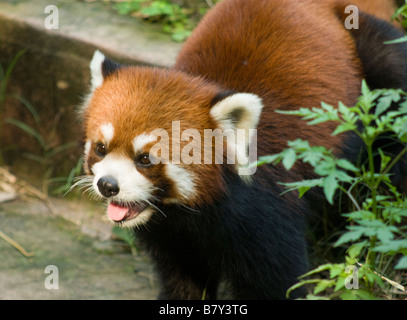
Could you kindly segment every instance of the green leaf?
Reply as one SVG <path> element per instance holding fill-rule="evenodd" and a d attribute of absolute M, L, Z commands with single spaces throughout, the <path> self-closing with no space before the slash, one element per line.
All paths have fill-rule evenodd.
<path fill-rule="evenodd" d="M 362 82 L 361 92 L 363 97 L 369 97 L 371 95 L 370 88 L 369 88 L 365 79 L 363 79 Z"/>
<path fill-rule="evenodd" d="M 360 297 L 363 300 L 380 300 L 379 298 L 375 296 L 371 293 L 365 290 L 360 290 L 360 289 L 358 290 L 352 290 L 356 296 Z"/>
<path fill-rule="evenodd" d="M 0 101 L 2 101 L 5 99 L 7 86 L 12 72 L 21 56 L 28 50 L 26 49 L 21 49 L 14 57 L 7 68 L 6 72 L 3 75 L 0 82 Z"/>
<path fill-rule="evenodd" d="M 184 31 L 180 31 L 174 32 L 171 36 L 172 40 L 174 40 L 176 42 L 182 42 L 184 41 L 191 35 L 192 31 L 186 30 L 182 30 Z"/>
<path fill-rule="evenodd" d="M 352 220 L 373 220 L 375 219 L 375 215 L 370 211 L 366 210 L 358 210 L 360 211 L 355 211 L 350 213 L 344 214 L 342 215 Z"/>
<path fill-rule="evenodd" d="M 340 296 L 341 299 L 344 300 L 360 300 L 360 299 L 356 293 L 354 292 L 358 290 L 345 290 Z"/>
<path fill-rule="evenodd" d="M 307 108 L 301 108 L 298 110 L 276 110 L 277 113 L 288 115 L 292 115 L 304 117 L 310 114 L 311 114 L 311 110 Z"/>
<path fill-rule="evenodd" d="M 351 228 L 362 230 L 364 234 L 368 237 L 378 236 L 379 240 L 385 243 L 395 238 L 393 232 L 397 232 L 399 230 L 394 226 L 387 226 L 386 224 L 379 220 L 357 220 L 357 222 L 362 226 L 354 226 Z"/>
<path fill-rule="evenodd" d="M 340 274 L 344 272 L 345 266 L 344 264 L 333 264 L 330 269 L 330 279 L 332 279 L 339 276 Z"/>
<path fill-rule="evenodd" d="M 295 284 L 288 289 L 286 293 L 286 297 L 289 298 L 290 293 L 295 290 L 305 285 L 310 284 L 314 284 L 319 282 L 321 280 L 317 279 L 311 279 L 309 280 L 303 280 Z"/>
<path fill-rule="evenodd" d="M 400 93 L 398 90 L 388 90 L 380 97 L 376 107 L 375 113 L 377 116 L 388 110 L 391 106 L 394 101 L 395 103 L 399 102 L 401 98 Z"/>
<path fill-rule="evenodd" d="M 287 145 L 293 149 L 298 151 L 299 152 L 303 152 L 311 150 L 311 148 L 308 141 L 300 139 L 297 139 L 293 141 L 288 141 Z"/>
<path fill-rule="evenodd" d="M 22 121 L 11 118 L 7 118 L 6 121 L 6 122 L 14 125 L 18 127 L 36 139 L 40 144 L 44 151 L 48 149 L 48 145 L 40 133 L 36 130 Z"/>
<path fill-rule="evenodd" d="M 22 153 L 22 156 L 26 158 L 37 162 L 43 165 L 45 164 L 46 160 L 44 157 L 31 153 Z"/>
<path fill-rule="evenodd" d="M 402 37 L 389 41 L 385 41 L 384 44 L 396 44 L 400 43 L 407 42 L 407 35 L 403 37 Z"/>
<path fill-rule="evenodd" d="M 356 130 L 357 128 L 356 124 L 350 123 L 344 123 L 337 126 L 337 127 L 332 134 L 334 136 L 343 133 L 343 132 L 352 131 Z"/>
<path fill-rule="evenodd" d="M 72 141 L 55 147 L 50 149 L 49 152 L 48 151 L 46 155 L 49 159 L 50 158 L 54 156 L 59 153 L 61 153 L 76 146 L 78 146 L 78 142 L 76 141 Z"/>
<path fill-rule="evenodd" d="M 38 126 L 42 125 L 41 124 L 41 120 L 40 116 L 34 107 L 28 100 L 23 97 L 16 94 L 14 94 L 13 97 L 14 97 L 20 101 L 26 107 L 33 117 L 33 118 Z"/>
<path fill-rule="evenodd" d="M 284 166 L 286 170 L 290 170 L 295 163 L 297 159 L 297 157 L 296 152 L 292 149 L 287 149 L 285 153 L 284 151 L 284 157 L 282 161 L 283 165 Z"/>
<path fill-rule="evenodd" d="M 395 207 L 392 207 L 391 204 L 387 204 L 384 210 L 383 211 L 383 217 L 388 220 L 390 221 L 394 221 L 398 223 L 400 223 L 403 217 L 407 217 L 407 207 L 403 207 L 399 208 Z"/>
<path fill-rule="evenodd" d="M 276 164 L 280 162 L 282 158 L 281 154 L 274 154 L 276 155 L 272 155 L 259 157 L 259 159 L 256 164 L 258 166 L 266 164 L 271 164 L 269 163 Z"/>
<path fill-rule="evenodd" d="M 395 240 L 389 241 L 377 246 L 372 250 L 376 252 L 389 253 L 395 253 L 399 252 L 404 249 L 407 249 L 407 239 L 402 239 L 404 240 Z"/>
<path fill-rule="evenodd" d="M 346 117 L 349 117 L 351 113 L 350 109 L 345 105 L 344 105 L 342 101 L 339 101 L 338 105 L 338 109 L 341 114 Z"/>
<path fill-rule="evenodd" d="M 407 269 L 407 256 L 405 256 L 401 258 L 398 263 L 395 267 L 395 269 L 399 270 L 400 269 Z"/>
<path fill-rule="evenodd" d="M 334 292 L 339 292 L 337 291 L 341 290 L 345 288 L 345 278 L 341 277 L 338 277 L 336 280 L 336 284 L 334 290 Z"/>
<path fill-rule="evenodd" d="M 330 204 L 333 204 L 334 201 L 333 200 L 335 192 L 338 189 L 339 185 L 334 174 L 332 174 L 325 178 L 323 180 L 323 187 L 324 193 L 326 198 Z"/>
<path fill-rule="evenodd" d="M 391 128 L 392 130 L 402 142 L 407 142 L 407 116 L 402 116 L 404 117 L 398 117 L 394 122 L 394 123 Z"/>
<path fill-rule="evenodd" d="M 137 250 L 135 237 L 134 233 L 130 230 L 128 229 L 124 229 L 118 226 L 114 226 L 112 229 L 112 233 L 117 237 L 124 242 L 129 245 L 133 253 L 135 253 Z"/>
<path fill-rule="evenodd" d="M 303 186 L 305 187 L 301 187 L 298 189 L 299 193 L 299 198 L 302 198 L 303 196 L 311 187 L 307 186 Z"/>
<path fill-rule="evenodd" d="M 360 172 L 360 169 L 347 160 L 345 159 L 340 159 L 336 162 L 337 166 L 338 166 L 346 170 L 348 170 L 354 172 Z"/>
<path fill-rule="evenodd" d="M 305 274 L 300 276 L 299 279 L 305 278 L 311 275 L 322 272 L 323 271 L 332 269 L 334 265 L 332 264 L 323 264 L 325 265 L 321 265 L 314 269 L 310 271 Z"/>
<path fill-rule="evenodd" d="M 359 268 L 360 278 L 366 279 L 369 283 L 373 284 L 377 284 L 381 287 L 383 287 L 383 283 L 381 278 L 380 277 L 380 276 L 375 273 L 371 269 L 367 268 L 361 268 L 360 270 Z"/>
<path fill-rule="evenodd" d="M 323 179 L 313 179 L 309 180 L 305 180 L 296 182 L 284 183 L 278 183 L 284 186 L 290 190 L 297 190 L 306 188 L 310 189 L 310 188 L 318 186 L 322 186 L 322 183 Z"/>
<path fill-rule="evenodd" d="M 352 177 L 345 172 L 340 170 L 338 170 L 334 173 L 335 175 L 337 180 L 341 182 L 351 183 L 356 180 L 354 179 L 356 178 Z"/>
<path fill-rule="evenodd" d="M 316 295 L 321 292 L 326 290 L 328 288 L 332 287 L 336 284 L 335 280 L 320 280 L 316 286 L 315 285 L 314 292 L 312 292 Z"/>
<path fill-rule="evenodd" d="M 324 161 L 322 161 L 314 168 L 315 173 L 321 176 L 326 176 L 330 175 L 335 174 L 336 170 L 336 160 L 332 157 L 324 157 Z"/>
<path fill-rule="evenodd" d="M 311 110 L 315 113 L 312 116 L 313 120 L 308 123 L 310 125 L 314 125 L 329 121 L 339 121 L 338 112 L 331 106 L 322 102 L 321 105 L 322 105 L 322 109 L 314 108 Z"/>
<path fill-rule="evenodd" d="M 307 151 L 300 155 L 304 163 L 308 163 L 312 166 L 315 167 L 319 165 L 322 159 L 325 159 L 327 154 L 331 153 L 324 148 L 325 147 L 313 146 L 315 147 L 310 147 Z"/>
<path fill-rule="evenodd" d="M 362 251 L 369 243 L 367 241 L 363 241 L 365 242 L 356 243 L 351 246 L 350 247 L 347 251 L 347 253 L 351 259 L 354 259 L 358 257 Z"/>
<path fill-rule="evenodd" d="M 114 4 L 114 8 L 119 14 L 124 15 L 129 14 L 133 12 L 139 11 L 141 8 L 141 7 L 140 3 L 146 0 L 134 0 L 132 1 L 117 2 Z"/>
<path fill-rule="evenodd" d="M 363 235 L 363 231 L 361 230 L 352 230 L 354 231 L 349 231 L 343 234 L 337 241 L 334 245 L 334 247 L 337 247 L 341 245 L 349 242 L 353 242 L 360 239 Z"/>
<path fill-rule="evenodd" d="M 392 15 L 391 19 L 392 21 L 396 19 L 397 20 L 398 20 L 398 16 L 401 15 L 405 16 L 407 12 L 407 3 L 398 8 L 394 14 Z"/>
<path fill-rule="evenodd" d="M 378 151 L 380 155 L 381 161 L 380 168 L 380 172 L 383 172 L 392 159 L 388 156 L 384 154 L 382 150 L 379 147 Z"/>

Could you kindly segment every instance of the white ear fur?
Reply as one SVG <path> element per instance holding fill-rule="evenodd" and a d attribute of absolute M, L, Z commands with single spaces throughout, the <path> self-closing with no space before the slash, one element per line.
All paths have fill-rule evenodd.
<path fill-rule="evenodd" d="M 246 93 L 237 93 L 227 97 L 214 105 L 210 111 L 210 113 L 214 119 L 218 122 L 222 130 L 231 129 L 256 129 L 259 121 L 263 105 L 261 99 L 257 95 Z"/>
<path fill-rule="evenodd" d="M 261 98 L 256 95 L 247 93 L 238 93 L 227 97 L 213 106 L 210 112 L 212 116 L 218 123 L 221 129 L 227 132 L 233 131 L 234 140 L 228 141 L 228 153 L 231 149 L 235 157 L 234 162 L 239 175 L 247 182 L 250 182 L 250 176 L 256 172 L 256 167 L 249 164 L 257 160 L 257 138 L 256 129 L 260 119 L 261 112 L 263 107 Z"/>
<path fill-rule="evenodd" d="M 91 78 L 91 92 L 93 92 L 97 87 L 101 86 L 103 82 L 102 65 L 105 59 L 105 56 L 98 50 L 96 50 L 94 54 L 90 64 Z"/>
<path fill-rule="evenodd" d="M 103 79 L 102 67 L 105 57 L 99 50 L 96 50 L 90 63 L 91 81 L 91 87 L 89 92 L 83 97 L 82 102 L 78 109 L 80 116 L 83 117 L 93 93 L 96 88 L 102 85 L 104 78 Z"/>

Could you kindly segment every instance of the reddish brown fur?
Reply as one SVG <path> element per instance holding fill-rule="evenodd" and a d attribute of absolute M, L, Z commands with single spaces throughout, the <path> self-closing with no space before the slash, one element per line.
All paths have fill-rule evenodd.
<path fill-rule="evenodd" d="M 360 86 L 362 78 L 362 67 L 357 55 L 353 39 L 337 16 L 338 7 L 342 12 L 349 1 L 333 0 L 317 0 L 295 1 L 290 0 L 272 1 L 225 0 L 218 4 L 217 9 L 209 13 L 184 46 L 177 59 L 175 69 L 194 75 L 200 75 L 229 89 L 257 94 L 263 99 L 264 107 L 258 130 L 259 143 L 258 147 L 259 155 L 276 153 L 286 147 L 287 141 L 299 138 L 309 140 L 312 144 L 340 150 L 343 144 L 341 136 L 332 137 L 333 123 L 327 123 L 317 126 L 309 126 L 303 121 L 296 118 L 275 113 L 275 110 L 293 110 L 302 107 L 319 107 L 322 101 L 336 106 L 339 101 L 352 106 L 360 94 Z M 394 4 L 389 0 L 360 0 L 353 3 L 381 17 L 390 15 L 394 10 Z"/>

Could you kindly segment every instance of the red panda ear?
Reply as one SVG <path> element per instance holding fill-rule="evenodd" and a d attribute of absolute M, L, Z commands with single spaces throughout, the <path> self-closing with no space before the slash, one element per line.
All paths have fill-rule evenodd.
<path fill-rule="evenodd" d="M 228 96 L 214 105 L 210 111 L 210 113 L 217 122 L 222 130 L 231 129 L 242 129 L 246 130 L 251 129 L 256 129 L 259 121 L 263 105 L 261 99 L 257 95 L 246 93 L 237 93 Z"/>
<path fill-rule="evenodd" d="M 216 120 L 221 129 L 225 132 L 232 130 L 235 138 L 228 140 L 228 157 L 230 152 L 235 155 L 235 167 L 238 173 L 246 182 L 250 182 L 250 177 L 256 170 L 256 166 L 249 165 L 257 160 L 257 140 L 256 129 L 260 119 L 261 112 L 263 107 L 261 99 L 257 95 L 245 93 L 237 93 L 228 96 L 214 105 L 210 111 L 211 116 Z"/>
<path fill-rule="evenodd" d="M 122 67 L 117 63 L 106 58 L 100 51 L 96 50 L 90 64 L 91 78 L 91 92 L 92 92 L 103 83 L 104 79 L 116 70 Z"/>

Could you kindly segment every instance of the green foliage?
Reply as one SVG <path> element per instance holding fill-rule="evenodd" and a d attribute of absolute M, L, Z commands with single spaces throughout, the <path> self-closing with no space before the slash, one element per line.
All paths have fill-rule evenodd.
<path fill-rule="evenodd" d="M 53 140 L 53 136 L 56 132 L 57 124 L 55 124 L 55 127 L 43 134 L 41 128 L 44 127 L 39 114 L 31 103 L 24 98 L 16 95 L 13 96 L 18 99 L 29 112 L 33 119 L 35 125 L 30 125 L 20 120 L 12 118 L 7 118 L 6 122 L 19 128 L 34 139 L 40 148 L 40 154 L 27 152 L 21 154 L 26 158 L 36 162 L 40 164 L 42 168 L 43 184 L 43 193 L 48 194 L 50 183 L 57 182 L 66 182 L 63 186 L 57 188 L 53 193 L 56 194 L 60 194 L 69 189 L 68 184 L 73 182 L 74 176 L 80 169 L 77 164 L 71 171 L 69 177 L 65 178 L 53 178 L 52 176 L 56 166 L 54 159 L 56 156 L 78 145 L 76 141 L 68 142 L 64 144 L 55 146 L 52 142 Z"/>
<path fill-rule="evenodd" d="M 72 184 L 75 176 L 79 174 L 82 168 L 82 159 L 79 160 L 77 164 L 71 171 L 67 177 L 52 177 L 56 164 L 53 159 L 58 155 L 76 146 L 77 142 L 73 141 L 62 145 L 55 145 L 52 143 L 57 127 L 57 123 L 45 134 L 42 129 L 44 127 L 40 116 L 34 106 L 26 99 L 19 95 L 8 93 L 7 88 L 12 73 L 19 60 L 26 51 L 26 48 L 18 52 L 4 71 L 0 63 L 0 116 L 4 111 L 4 105 L 6 97 L 19 100 L 33 119 L 34 125 L 30 125 L 20 120 L 12 118 L 5 119 L 6 123 L 16 126 L 35 140 L 41 150 L 40 154 L 34 153 L 22 153 L 23 156 L 40 164 L 42 168 L 43 182 L 43 191 L 47 194 L 50 185 L 56 183 L 64 183 L 53 190 L 53 194 L 62 194 L 68 190 Z M 3 164 L 2 152 L 5 145 L 0 145 L 0 165 Z M 0 122 L 0 134 L 3 123 L 4 122 Z"/>
<path fill-rule="evenodd" d="M 405 4 L 398 8 L 391 18 L 393 20 L 401 21 L 404 28 L 407 29 L 407 1 L 405 1 Z"/>
<path fill-rule="evenodd" d="M 213 2 L 218 2 L 216 1 L 201 1 L 202 5 L 193 8 L 191 7 L 183 7 L 180 5 L 169 0 L 131 0 L 129 1 L 116 2 L 113 7 L 120 14 L 126 15 L 129 14 L 147 21 L 161 24 L 163 32 L 170 34 L 172 39 L 177 42 L 182 42 L 189 36 L 199 20 Z"/>
<path fill-rule="evenodd" d="M 392 20 L 396 20 L 401 22 L 402 26 L 407 30 L 407 0 L 406 3 L 396 10 L 396 11 L 392 17 Z M 405 42 L 407 41 L 407 35 L 398 39 L 386 42 L 388 44 L 394 44 L 398 43 Z"/>
<path fill-rule="evenodd" d="M 312 125 L 332 121 L 338 124 L 333 135 L 351 131 L 361 138 L 366 148 L 367 160 L 358 167 L 346 160 L 336 158 L 332 151 L 320 146 L 312 146 L 306 141 L 300 139 L 288 142 L 288 148 L 277 154 L 259 158 L 258 165 L 269 163 L 276 165 L 280 163 L 289 171 L 299 160 L 312 166 L 318 178 L 291 183 L 283 183 L 288 190 L 298 190 L 300 198 L 311 188 L 318 186 L 322 188 L 329 203 L 333 204 L 335 195 L 340 191 L 347 196 L 353 205 L 353 211 L 342 214 L 348 220 L 348 225 L 334 245 L 336 247 L 348 246 L 344 264 L 323 264 L 302 277 L 299 283 L 292 287 L 289 291 L 306 284 L 315 284 L 313 292 L 308 298 L 313 299 L 370 299 L 377 298 L 381 290 L 387 290 L 382 280 L 391 285 L 402 287 L 398 284 L 381 275 L 386 271 L 394 260 L 395 262 L 394 270 L 389 272 L 394 275 L 396 269 L 407 269 L 407 238 L 405 222 L 407 217 L 407 201 L 392 184 L 390 178 L 390 171 L 407 151 L 407 146 L 399 154 L 392 157 L 381 150 L 376 153 L 372 145 L 376 140 L 385 135 L 403 143 L 407 143 L 407 93 L 400 90 L 370 90 L 365 82 L 362 82 L 362 94 L 355 107 L 347 107 L 341 102 L 337 109 L 325 103 L 321 103 L 321 108 L 303 109 L 296 111 L 278 111 L 282 113 L 301 117 Z M 358 280 L 362 287 L 357 290 L 345 288 L 345 281 L 350 276 L 345 269 L 350 265 L 358 265 Z M 328 278 L 308 279 L 304 278 L 329 271 Z M 379 157 L 381 167 L 376 171 L 373 157 Z M 399 106 L 398 110 L 389 109 L 395 103 Z"/>
<path fill-rule="evenodd" d="M 3 103 L 6 97 L 6 92 L 9 81 L 11 74 L 15 67 L 18 61 L 21 57 L 26 51 L 26 49 L 22 49 L 24 50 L 19 51 L 16 55 L 12 60 L 5 71 L 1 65 L 0 63 L 0 103 Z"/>
<path fill-rule="evenodd" d="M 16 54 L 10 63 L 4 71 L 4 69 L 0 63 L 0 116 L 3 114 L 4 110 L 4 106 L 5 100 L 8 95 L 7 92 L 7 88 L 11 74 L 15 67 L 18 61 L 21 57 L 26 51 L 26 49 L 23 49 Z M 2 165 L 4 161 L 3 162 L 3 157 L 2 155 L 4 146 L 0 145 L 0 165 Z M 4 123 L 0 122 L 0 136 L 1 134 L 2 124 Z"/>
<path fill-rule="evenodd" d="M 132 252 L 132 254 L 136 255 L 138 253 L 138 249 L 136 245 L 136 240 L 134 232 L 133 233 L 131 229 L 122 228 L 118 226 L 114 226 L 112 229 L 112 233 L 120 240 L 127 244 L 130 248 Z"/>

